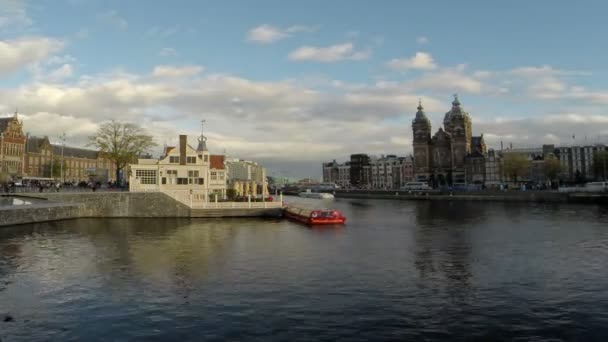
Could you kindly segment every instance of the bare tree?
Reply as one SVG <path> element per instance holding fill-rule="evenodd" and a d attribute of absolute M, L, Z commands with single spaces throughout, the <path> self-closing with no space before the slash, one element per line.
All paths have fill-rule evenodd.
<path fill-rule="evenodd" d="M 142 128 L 134 124 L 128 123 L 122 123 L 112 120 L 101 125 L 97 132 L 94 136 L 89 137 L 89 146 L 93 146 L 100 150 L 100 152 L 104 153 L 105 157 L 114 162 L 116 166 L 116 180 L 119 181 L 120 171 L 124 169 L 129 163 L 135 162 L 138 156 L 156 145 L 152 136 L 148 135 Z"/>
<path fill-rule="evenodd" d="M 503 166 L 504 174 L 512 180 L 518 182 L 520 177 L 528 173 L 530 168 L 530 162 L 526 156 L 522 154 L 518 153 L 507 153 L 503 158 Z"/>

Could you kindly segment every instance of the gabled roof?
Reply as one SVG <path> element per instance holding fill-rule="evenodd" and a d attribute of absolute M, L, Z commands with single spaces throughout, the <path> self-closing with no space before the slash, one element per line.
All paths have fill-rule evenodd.
<path fill-rule="evenodd" d="M 87 149 L 64 146 L 63 149 L 63 156 L 66 157 L 84 158 L 91 159 L 97 159 L 99 152 L 95 150 L 91 150 Z M 55 156 L 60 156 L 62 153 L 62 145 L 52 145 L 52 151 Z"/>
<path fill-rule="evenodd" d="M 27 139 L 26 146 L 26 152 L 31 153 L 40 153 L 41 148 L 45 143 L 49 143 L 48 137 L 38 137 L 32 136 Z"/>
<path fill-rule="evenodd" d="M 221 169 L 221 170 L 225 169 L 224 160 L 225 160 L 225 156 L 223 155 L 210 155 L 210 169 Z"/>

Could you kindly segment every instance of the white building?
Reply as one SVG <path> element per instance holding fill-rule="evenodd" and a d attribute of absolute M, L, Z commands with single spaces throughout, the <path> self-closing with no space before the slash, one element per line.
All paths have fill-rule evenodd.
<path fill-rule="evenodd" d="M 130 185 L 130 191 L 159 191 L 171 194 L 182 192 L 188 192 L 193 194 L 194 200 L 208 202 L 211 194 L 216 194 L 220 198 L 224 198 L 226 194 L 226 171 L 223 164 L 223 156 L 211 156 L 205 145 L 206 138 L 202 135 L 199 139 L 199 144 L 196 150 L 188 144 L 186 135 L 179 135 L 179 147 L 166 147 L 163 156 L 159 159 L 139 159 L 137 164 L 131 164 Z"/>
<path fill-rule="evenodd" d="M 255 162 L 236 159 L 229 159 L 225 162 L 228 181 L 231 185 L 236 185 L 237 182 L 246 188 L 252 189 L 253 191 L 247 191 L 253 194 L 262 194 L 267 197 L 268 193 L 268 183 L 265 168 Z M 260 191 L 257 191 L 257 186 L 261 186 Z M 254 186 L 256 190 L 253 190 Z"/>
<path fill-rule="evenodd" d="M 595 153 L 604 151 L 608 149 L 606 146 L 598 144 L 593 146 L 589 145 L 583 146 L 563 146 L 557 148 L 559 160 L 562 166 L 562 179 L 565 179 L 573 181 L 575 180 L 578 172 L 583 180 L 592 180 L 598 177 L 594 172 L 594 167 L 593 162 Z"/>

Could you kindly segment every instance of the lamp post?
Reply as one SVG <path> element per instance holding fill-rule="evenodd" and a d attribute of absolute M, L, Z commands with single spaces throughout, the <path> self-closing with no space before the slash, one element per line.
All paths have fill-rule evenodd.
<path fill-rule="evenodd" d="M 0 132 L 0 172 L 2 172 L 4 168 L 4 133 Z"/>
<path fill-rule="evenodd" d="M 64 183 L 65 181 L 63 170 L 64 158 L 64 153 L 65 139 L 66 135 L 64 131 L 64 133 L 58 137 L 62 140 L 61 155 L 60 174 L 61 182 Z"/>

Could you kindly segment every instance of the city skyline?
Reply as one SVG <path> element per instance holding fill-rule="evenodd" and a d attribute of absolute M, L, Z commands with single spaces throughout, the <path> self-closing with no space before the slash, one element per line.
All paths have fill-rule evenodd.
<path fill-rule="evenodd" d="M 475 122 L 474 135 L 483 134 L 489 148 L 498 148 L 501 142 L 519 147 L 608 142 L 608 117 L 604 110 L 608 97 L 602 62 L 608 54 L 599 39 L 606 30 L 602 16 L 608 5 L 596 1 L 574 7 L 566 3 L 537 3 L 515 2 L 492 6 L 476 1 L 451 6 L 432 1 L 417 4 L 388 1 L 382 8 L 371 3 L 330 2 L 285 3 L 265 0 L 255 5 L 236 1 L 199 3 L 186 1 L 175 4 L 149 3 L 144 10 L 135 2 L 66 0 L 50 4 L 13 0 L 0 0 L 0 112 L 8 116 L 18 107 L 28 131 L 39 136 L 47 134 L 52 141 L 65 131 L 73 146 L 83 146 L 103 120 L 114 119 L 139 123 L 161 144 L 175 145 L 178 133 L 196 137 L 201 119 L 205 118 L 210 150 L 259 161 L 271 170 L 283 170 L 295 177 L 320 176 L 319 162 L 346 158 L 353 153 L 409 155 L 412 151 L 411 123 L 420 98 L 434 129 L 438 128 L 455 92 Z M 573 27 L 562 23 L 584 17 Z"/>

